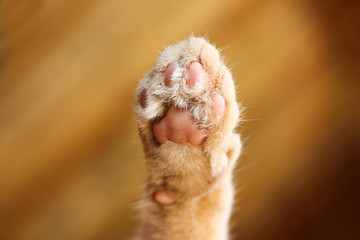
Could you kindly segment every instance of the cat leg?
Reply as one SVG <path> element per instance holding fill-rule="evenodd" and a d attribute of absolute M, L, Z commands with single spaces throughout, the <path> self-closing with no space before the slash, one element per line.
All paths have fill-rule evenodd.
<path fill-rule="evenodd" d="M 236 102 L 234 86 L 231 74 L 222 61 L 216 48 L 203 39 L 191 37 L 187 40 L 166 48 L 151 71 L 147 73 L 137 89 L 136 117 L 139 133 L 143 143 L 147 173 L 147 179 L 144 196 L 140 207 L 143 221 L 136 239 L 227 239 L 227 226 L 231 211 L 232 197 L 231 171 L 239 155 L 241 146 L 239 136 L 233 132 L 239 117 L 239 109 Z"/>

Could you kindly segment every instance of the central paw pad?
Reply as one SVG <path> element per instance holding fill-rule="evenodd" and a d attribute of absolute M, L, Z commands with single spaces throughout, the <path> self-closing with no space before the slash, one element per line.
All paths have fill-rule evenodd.
<path fill-rule="evenodd" d="M 191 113 L 186 110 L 182 110 L 174 107 L 171 107 L 164 118 L 158 122 L 153 125 L 153 131 L 154 135 L 158 142 L 162 144 L 169 140 L 178 143 L 182 143 L 189 142 L 194 145 L 201 145 L 205 139 L 206 133 L 205 131 L 196 126 L 192 118 Z"/>

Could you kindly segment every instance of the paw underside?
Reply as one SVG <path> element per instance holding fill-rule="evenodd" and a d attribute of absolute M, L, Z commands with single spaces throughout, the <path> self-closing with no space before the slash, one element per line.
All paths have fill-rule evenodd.
<path fill-rule="evenodd" d="M 207 192 L 216 181 L 230 171 L 240 152 L 240 142 L 239 137 L 233 130 L 239 118 L 239 109 L 236 102 L 234 86 L 231 74 L 222 61 L 216 48 L 203 39 L 191 37 L 187 40 L 166 48 L 159 58 L 155 66 L 144 78 L 140 83 L 137 90 L 136 118 L 139 132 L 144 146 L 149 185 L 156 189 L 162 188 L 182 194 L 197 195 Z"/>

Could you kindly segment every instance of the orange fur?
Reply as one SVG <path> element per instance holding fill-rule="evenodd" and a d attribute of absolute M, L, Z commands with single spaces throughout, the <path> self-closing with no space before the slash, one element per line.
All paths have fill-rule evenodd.
<path fill-rule="evenodd" d="M 212 239 L 223 240 L 228 239 L 228 221 L 230 216 L 233 197 L 233 189 L 231 179 L 231 172 L 241 149 L 240 137 L 233 131 L 239 119 L 239 110 L 236 100 L 233 80 L 231 74 L 221 59 L 218 50 L 204 39 L 191 37 L 191 38 L 169 47 L 162 53 L 155 66 L 140 83 L 137 92 L 136 118 L 139 132 L 144 148 L 147 171 L 147 180 L 143 199 L 140 207 L 142 223 L 135 239 L 139 240 L 150 239 L 165 240 L 178 239 Z M 188 143 L 181 144 L 168 141 L 160 146 L 155 140 L 152 131 L 153 123 L 165 115 L 170 105 L 190 111 L 196 123 L 207 132 L 207 140 L 200 146 L 195 146 Z M 199 94 L 198 89 L 191 89 L 186 86 L 189 64 L 194 61 L 200 62 L 209 76 L 209 82 L 205 92 Z M 225 98 L 226 108 L 220 121 L 212 121 L 211 114 L 211 97 L 219 93 Z M 162 205 L 154 201 L 153 196 L 157 190 L 167 190 L 175 199 L 177 203 L 170 205 Z M 164 78 L 166 67 L 171 63 L 176 63 L 178 69 L 176 73 L 176 82 L 170 87 L 165 86 Z M 146 91 L 146 105 L 141 99 L 141 95 Z"/>

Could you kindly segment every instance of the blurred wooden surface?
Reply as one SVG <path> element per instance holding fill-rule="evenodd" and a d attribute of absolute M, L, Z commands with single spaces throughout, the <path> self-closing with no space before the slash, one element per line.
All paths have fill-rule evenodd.
<path fill-rule="evenodd" d="M 238 90 L 238 97 L 247 109 L 245 113 L 246 122 L 239 126 L 245 141 L 245 150 L 234 176 L 239 187 L 233 220 L 234 239 L 358 239 L 360 226 L 359 141 L 360 65 L 359 4 L 355 1 L 327 1 L 325 7 L 321 1 L 146 1 L 83 1 L 37 0 L 25 1 L 2 0 L 0 6 L 0 239 L 39 240 L 125 239 L 133 234 L 137 221 L 134 206 L 140 195 L 140 186 L 144 180 L 141 149 L 132 113 L 136 84 L 152 66 L 162 48 L 192 34 L 207 37 L 221 49 L 232 69 Z"/>

